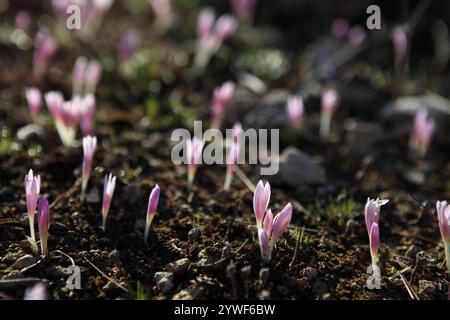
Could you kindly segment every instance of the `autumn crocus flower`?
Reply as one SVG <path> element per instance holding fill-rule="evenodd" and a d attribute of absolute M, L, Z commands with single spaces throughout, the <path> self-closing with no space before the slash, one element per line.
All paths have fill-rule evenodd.
<path fill-rule="evenodd" d="M 439 227 L 442 239 L 444 243 L 445 256 L 447 269 L 450 274 L 450 207 L 446 201 L 437 201 L 436 205 Z"/>
<path fill-rule="evenodd" d="M 342 18 L 337 18 L 339 19 L 334 20 L 331 27 L 331 33 L 333 37 L 339 40 L 341 40 L 346 36 L 348 32 L 350 27 L 348 22 L 347 20 Z"/>
<path fill-rule="evenodd" d="M 111 174 L 105 176 L 104 183 L 103 195 L 102 210 L 102 230 L 105 231 L 106 229 L 106 221 L 109 211 L 113 195 L 115 189 L 116 181 L 116 177 Z"/>
<path fill-rule="evenodd" d="M 227 162 L 227 170 L 225 178 L 224 186 L 224 190 L 229 190 L 231 183 L 232 177 L 237 165 L 240 153 L 241 139 L 243 131 L 242 132 L 242 127 L 240 123 L 236 123 L 233 127 L 231 141 L 229 141 L 230 145 L 228 149 Z"/>
<path fill-rule="evenodd" d="M 33 55 L 33 72 L 36 77 L 40 77 L 47 70 L 48 64 L 50 60 L 56 52 L 57 48 L 57 45 L 54 39 L 49 35 L 47 31 L 41 30 L 37 33 L 34 44 L 35 48 Z"/>
<path fill-rule="evenodd" d="M 72 92 L 73 96 L 79 95 L 83 95 L 83 91 L 84 83 L 86 75 L 86 71 L 88 63 L 87 59 L 84 57 L 78 57 L 75 62 L 73 70 L 72 79 Z"/>
<path fill-rule="evenodd" d="M 41 249 L 41 253 L 43 256 L 47 255 L 47 248 L 48 232 L 50 224 L 50 213 L 49 204 L 47 198 L 43 197 L 40 197 L 38 203 L 38 222 L 40 241 Z"/>
<path fill-rule="evenodd" d="M 26 88 L 26 93 L 25 91 L 26 98 L 30 112 L 32 116 L 33 120 L 35 120 L 41 108 L 42 104 L 42 96 L 41 92 L 38 88 L 32 87 L 28 88 Z"/>
<path fill-rule="evenodd" d="M 212 123 L 211 128 L 219 128 L 221 123 L 224 111 L 229 106 L 234 95 L 235 89 L 235 83 L 231 81 L 227 81 L 221 86 L 214 89 L 212 103 L 211 111 Z"/>
<path fill-rule="evenodd" d="M 255 189 L 253 201 L 253 207 L 258 229 L 261 229 L 265 213 L 267 210 L 270 199 L 271 193 L 271 187 L 267 181 L 265 185 L 260 179 Z"/>
<path fill-rule="evenodd" d="M 96 90 L 98 84 L 101 78 L 102 72 L 102 67 L 99 61 L 95 60 L 91 60 L 88 65 L 86 70 L 85 81 L 85 89 L 84 94 L 94 94 Z"/>
<path fill-rule="evenodd" d="M 332 116 L 337 106 L 338 102 L 338 96 L 337 92 L 333 89 L 327 89 L 322 93 L 321 102 L 321 106 L 320 129 L 320 135 L 323 137 L 328 137 L 329 135 L 331 123 Z"/>
<path fill-rule="evenodd" d="M 158 184 L 156 184 L 154 188 L 152 190 L 149 197 L 147 212 L 145 229 L 144 236 L 144 241 L 147 242 L 148 234 L 151 225 L 155 215 L 156 215 L 158 204 L 160 193 L 160 188 Z"/>
<path fill-rule="evenodd" d="M 290 121 L 293 127 L 297 128 L 300 127 L 303 119 L 304 109 L 303 99 L 299 96 L 289 96 L 287 101 L 286 108 L 287 113 Z"/>
<path fill-rule="evenodd" d="M 128 74 L 131 72 L 131 68 L 130 63 L 132 57 L 138 48 L 140 44 L 140 38 L 137 33 L 133 31 L 129 31 L 124 35 L 120 38 L 117 49 L 117 55 L 120 69 L 123 73 Z"/>
<path fill-rule="evenodd" d="M 36 210 L 36 208 L 40 192 L 41 180 L 39 175 L 33 177 L 33 171 L 30 169 L 24 180 L 25 194 L 26 198 L 27 210 L 29 219 L 30 233 L 30 241 L 33 246 L 33 248 L 36 252 L 36 240 L 34 226 L 34 221 Z"/>
<path fill-rule="evenodd" d="M 95 118 L 96 108 L 96 103 L 95 98 L 93 94 L 90 93 L 82 98 L 80 109 L 80 128 L 84 136 L 85 135 L 93 135 Z"/>
<path fill-rule="evenodd" d="M 83 150 L 83 154 L 82 175 L 82 189 L 81 198 L 83 202 L 85 196 L 86 190 L 91 173 L 92 167 L 93 158 L 97 143 L 97 137 L 87 136 L 82 139 Z"/>
<path fill-rule="evenodd" d="M 370 246 L 370 250 L 372 262 L 372 269 L 375 270 L 374 266 L 378 266 L 378 262 L 379 258 L 378 257 L 378 252 L 380 239 L 379 228 L 378 224 L 375 222 L 371 225 L 370 232 L 369 240 Z"/>
<path fill-rule="evenodd" d="M 408 46 L 408 40 L 407 31 L 405 26 L 397 26 L 393 28 L 392 33 L 392 37 L 394 53 L 395 64 L 398 69 L 401 65 L 404 61 L 407 54 Z"/>
<path fill-rule="evenodd" d="M 194 179 L 196 174 L 197 166 L 201 163 L 202 157 L 202 153 L 204 145 L 204 141 L 199 138 L 195 136 L 191 140 L 187 140 L 186 145 L 186 153 L 188 168 L 188 189 L 191 190 Z"/>
<path fill-rule="evenodd" d="M 241 19 L 245 21 L 250 22 L 253 20 L 253 17 L 255 9 L 257 2 L 257 0 L 230 0 L 230 4 L 233 12 Z"/>
<path fill-rule="evenodd" d="M 223 15 L 216 20 L 214 10 L 210 8 L 204 8 L 199 13 L 197 21 L 197 44 L 195 60 L 195 65 L 199 68 L 204 68 L 208 63 L 210 59 L 220 48 L 221 44 L 233 34 L 237 30 L 238 24 L 237 20 L 234 16 L 227 14 Z"/>
<path fill-rule="evenodd" d="M 378 263 L 379 236 L 379 227 L 380 207 L 386 204 L 389 200 L 372 199 L 368 198 L 365 207 L 365 211 L 364 211 L 366 227 L 368 234 L 369 238 L 370 248 L 372 263 L 372 269 L 375 272 L 379 272 Z"/>
<path fill-rule="evenodd" d="M 419 109 L 415 115 L 414 121 L 409 144 L 411 149 L 417 152 L 422 156 L 424 156 L 428 150 L 431 141 L 436 129 L 436 124 L 434 119 L 428 117 L 428 113 L 427 109 L 423 108 L 424 109 Z"/>
<path fill-rule="evenodd" d="M 289 224 L 292 217 L 292 206 L 289 202 L 274 218 L 270 209 L 265 213 L 263 224 L 263 228 L 258 229 L 258 235 L 260 246 L 261 255 L 264 262 L 268 263 L 271 259 L 273 249 L 276 243 L 281 236 L 287 229 Z"/>

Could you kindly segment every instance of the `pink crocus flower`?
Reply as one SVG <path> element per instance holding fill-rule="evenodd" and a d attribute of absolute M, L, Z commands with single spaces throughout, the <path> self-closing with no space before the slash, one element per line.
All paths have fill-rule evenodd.
<path fill-rule="evenodd" d="M 87 59 L 84 57 L 78 57 L 75 62 L 73 70 L 72 83 L 73 88 L 72 91 L 73 96 L 77 95 L 81 95 L 83 94 L 83 90 L 84 82 L 86 75 L 86 71 L 88 63 Z"/>
<path fill-rule="evenodd" d="M 57 48 L 57 44 L 53 38 L 49 35 L 47 31 L 41 29 L 37 34 L 35 40 L 35 49 L 33 55 L 33 72 L 36 77 L 40 77 L 44 73 L 47 68 L 49 62 L 56 52 Z"/>
<path fill-rule="evenodd" d="M 287 229 L 292 217 L 292 206 L 289 202 L 274 218 L 270 209 L 266 212 L 263 223 L 263 228 L 258 229 L 258 234 L 260 246 L 261 255 L 264 262 L 268 263 L 271 259 L 273 249 L 276 243 L 281 236 Z"/>
<path fill-rule="evenodd" d="M 211 8 L 205 8 L 200 11 L 200 12 L 198 16 L 197 23 L 197 35 L 198 39 L 204 39 L 210 36 L 211 33 L 215 22 L 215 13 L 213 9 Z"/>
<path fill-rule="evenodd" d="M 121 65 L 127 64 L 139 46 L 140 44 L 140 39 L 139 35 L 135 32 L 133 31 L 129 31 L 120 38 L 118 46 L 118 59 Z"/>
<path fill-rule="evenodd" d="M 109 212 L 112 199 L 116 184 L 116 177 L 111 174 L 105 176 L 104 183 L 103 195 L 102 210 L 102 230 L 105 231 L 106 229 L 106 220 Z"/>
<path fill-rule="evenodd" d="M 26 88 L 26 93 L 25 91 L 26 98 L 30 112 L 34 120 L 37 116 L 41 108 L 42 104 L 42 96 L 41 92 L 38 88 L 32 87 L 28 88 Z"/>
<path fill-rule="evenodd" d="M 80 109 L 80 127 L 83 135 L 93 135 L 95 118 L 96 108 L 96 103 L 95 98 L 93 94 L 90 93 L 83 97 Z"/>
<path fill-rule="evenodd" d="M 30 240 L 35 250 L 36 240 L 34 226 L 34 221 L 36 210 L 36 208 L 40 192 L 41 180 L 40 175 L 34 176 L 32 169 L 30 169 L 24 180 L 25 194 L 26 198 L 27 210 L 29 219 L 30 233 Z"/>
<path fill-rule="evenodd" d="M 243 134 L 242 126 L 240 123 L 236 123 L 233 127 L 232 132 L 232 138 L 230 142 L 230 145 L 228 149 L 227 164 L 227 170 L 224 185 L 224 190 L 229 190 L 231 183 L 232 177 L 237 165 L 239 159 L 241 143 L 242 134 Z"/>
<path fill-rule="evenodd" d="M 158 184 L 156 184 L 154 188 L 152 190 L 149 197 L 147 212 L 146 218 L 146 222 L 144 236 L 144 241 L 147 242 L 148 234 L 151 225 L 155 215 L 156 215 L 159 200 L 160 192 L 160 188 Z"/>
<path fill-rule="evenodd" d="M 231 81 L 227 81 L 221 86 L 214 89 L 211 109 L 212 125 L 213 128 L 217 128 L 221 126 L 220 125 L 225 109 L 229 106 L 234 95 L 236 84 Z"/>
<path fill-rule="evenodd" d="M 90 94 L 88 93 L 94 94 L 96 90 L 98 84 L 101 78 L 102 72 L 102 67 L 98 60 L 91 60 L 88 65 L 86 70 L 85 81 L 85 94 Z"/>
<path fill-rule="evenodd" d="M 218 18 L 215 24 L 214 30 L 213 33 L 216 38 L 221 42 L 222 42 L 229 38 L 232 34 L 236 32 L 238 26 L 238 22 L 234 16 L 228 14 L 224 14 Z"/>
<path fill-rule="evenodd" d="M 327 89 L 323 91 L 321 99 L 321 106 L 320 129 L 320 135 L 325 138 L 329 136 L 332 116 L 338 104 L 338 95 L 335 89 Z"/>
<path fill-rule="evenodd" d="M 33 287 L 26 289 L 23 300 L 48 300 L 47 287 L 43 282 L 40 282 L 36 284 Z"/>
<path fill-rule="evenodd" d="M 40 197 L 38 203 L 38 222 L 40 241 L 41 249 L 41 253 L 43 256 L 47 255 L 48 250 L 47 248 L 48 232 L 50 225 L 50 212 L 49 205 L 48 201 L 46 197 Z"/>
<path fill-rule="evenodd" d="M 428 117 L 428 113 L 427 109 L 423 108 L 419 109 L 415 115 L 413 126 L 410 139 L 410 148 L 418 152 L 422 156 L 424 156 L 428 150 L 436 129 L 436 124 L 434 119 Z"/>
<path fill-rule="evenodd" d="M 351 45 L 356 48 L 360 47 L 362 45 L 366 38 L 366 34 L 364 30 L 361 26 L 357 25 L 355 26 L 354 26 L 349 29 L 347 34 L 350 45 Z"/>
<path fill-rule="evenodd" d="M 436 207 L 438 219 L 439 227 L 442 239 L 444 243 L 445 256 L 447 269 L 450 274 L 450 207 L 446 201 L 436 201 Z"/>
<path fill-rule="evenodd" d="M 187 140 L 186 145 L 186 153 L 188 168 L 188 189 L 190 190 L 192 187 L 198 165 L 201 163 L 202 157 L 202 153 L 204 145 L 204 141 L 198 137 L 194 136 L 191 140 Z"/>
<path fill-rule="evenodd" d="M 82 189 L 81 198 L 83 202 L 85 195 L 89 179 L 91 174 L 92 168 L 92 164 L 95 151 L 97 143 L 97 138 L 92 136 L 87 136 L 82 139 L 83 151 L 82 176 Z"/>
<path fill-rule="evenodd" d="M 241 19 L 245 21 L 251 21 L 253 18 L 255 9 L 257 2 L 257 0 L 230 0 L 230 4 L 233 12 Z"/>
<path fill-rule="evenodd" d="M 269 204 L 271 193 L 271 188 L 269 182 L 264 183 L 260 180 L 257 185 L 255 189 L 253 200 L 253 207 L 258 229 L 261 229 L 264 217 L 264 215 L 267 210 Z"/>
<path fill-rule="evenodd" d="M 407 31 L 405 26 L 397 26 L 393 28 L 392 33 L 392 37 L 394 52 L 395 64 L 398 66 L 403 62 L 406 56 L 408 48 L 408 40 Z"/>
<path fill-rule="evenodd" d="M 371 225 L 370 232 L 369 240 L 370 244 L 370 250 L 372 262 L 372 269 L 376 269 L 377 270 L 379 269 L 377 265 L 379 260 L 378 255 L 379 246 L 380 240 L 380 236 L 378 223 L 375 222 Z M 373 267 L 376 266 L 376 268 Z"/>
<path fill-rule="evenodd" d="M 348 32 L 350 27 L 348 22 L 347 20 L 342 18 L 337 18 L 339 19 L 334 20 L 331 27 L 331 33 L 333 37 L 339 40 L 341 40 L 346 36 Z"/>
<path fill-rule="evenodd" d="M 299 96 L 289 96 L 287 101 L 286 108 L 287 113 L 290 121 L 292 125 L 296 128 L 300 127 L 303 119 L 304 109 L 303 99 Z"/>
<path fill-rule="evenodd" d="M 380 211 L 381 206 L 386 204 L 390 201 L 388 200 L 380 200 L 379 198 L 375 199 L 372 199 L 368 198 L 365 207 L 364 213 L 365 217 L 365 221 L 368 234 L 370 237 L 370 230 L 373 223 L 379 223 L 379 219 Z"/>

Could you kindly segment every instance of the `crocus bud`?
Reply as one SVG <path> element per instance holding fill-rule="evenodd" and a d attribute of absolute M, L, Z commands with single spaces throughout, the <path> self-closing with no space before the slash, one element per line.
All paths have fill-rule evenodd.
<path fill-rule="evenodd" d="M 264 183 L 260 180 L 257 185 L 255 189 L 253 201 L 253 207 L 258 229 L 262 229 L 262 224 L 265 212 L 266 212 L 270 200 L 271 190 L 269 182 Z"/>
<path fill-rule="evenodd" d="M 240 153 L 241 139 L 243 131 L 242 132 L 242 127 L 240 123 L 236 123 L 233 127 L 232 134 L 232 138 L 230 142 L 230 145 L 228 149 L 227 162 L 227 169 L 224 186 L 224 190 L 228 190 L 231 184 L 232 175 L 237 165 Z"/>
<path fill-rule="evenodd" d="M 268 263 L 271 259 L 271 252 L 269 235 L 263 230 L 265 229 L 258 229 L 258 234 L 261 256 L 264 263 Z"/>
<path fill-rule="evenodd" d="M 84 57 L 78 57 L 75 62 L 73 70 L 72 81 L 72 87 L 73 85 L 72 93 L 74 96 L 77 95 L 82 95 L 83 93 L 84 80 L 86 75 L 86 71 L 88 63 L 86 58 Z"/>
<path fill-rule="evenodd" d="M 350 43 L 353 47 L 357 48 L 361 46 L 365 39 L 366 38 L 366 34 L 364 30 L 361 26 L 357 25 L 350 28 L 347 35 Z"/>
<path fill-rule="evenodd" d="M 410 148 L 418 153 L 422 156 L 424 156 L 428 150 L 431 140 L 434 135 L 436 128 L 436 124 L 434 119 L 428 117 L 428 113 L 427 109 L 423 108 L 418 110 L 415 116 L 414 121 L 413 128 L 411 133 L 410 142 Z"/>
<path fill-rule="evenodd" d="M 188 189 L 191 189 L 195 176 L 198 164 L 200 164 L 202 159 L 202 153 L 204 145 L 204 141 L 194 136 L 192 140 L 188 140 L 186 146 L 186 151 L 188 167 Z"/>
<path fill-rule="evenodd" d="M 80 110 L 80 127 L 83 135 L 93 135 L 93 131 L 95 119 L 96 108 L 95 104 L 96 104 L 95 98 L 93 94 L 90 93 L 82 98 L 82 102 Z"/>
<path fill-rule="evenodd" d="M 24 300 L 47 300 L 48 298 L 47 289 L 45 284 L 41 282 L 37 283 L 33 287 L 26 289 L 24 296 Z"/>
<path fill-rule="evenodd" d="M 297 128 L 301 125 L 303 119 L 304 109 L 303 99 L 301 97 L 297 96 L 289 96 L 287 101 L 286 110 L 290 121 L 292 125 L 293 126 Z"/>
<path fill-rule="evenodd" d="M 446 201 L 436 201 L 436 205 L 439 227 L 442 239 L 444 243 L 445 256 L 447 269 L 450 274 L 450 207 Z"/>
<path fill-rule="evenodd" d="M 330 132 L 331 120 L 333 114 L 337 106 L 338 102 L 338 96 L 337 92 L 333 89 L 327 89 L 322 93 L 321 102 L 321 106 L 320 129 L 320 135 L 323 137 L 328 137 Z"/>
<path fill-rule="evenodd" d="M 48 232 L 50 224 L 50 213 L 49 204 L 47 198 L 43 197 L 40 197 L 38 201 L 38 222 L 40 241 L 41 249 L 41 253 L 43 256 L 47 255 L 47 246 Z"/>
<path fill-rule="evenodd" d="M 277 241 L 286 230 L 290 222 L 292 215 L 292 207 L 291 203 L 288 203 L 281 211 L 281 212 L 277 214 L 273 220 L 273 222 L 271 240 L 271 241 L 274 245 Z"/>
<path fill-rule="evenodd" d="M 226 14 L 218 18 L 215 25 L 214 30 L 214 34 L 219 40 L 221 42 L 225 41 L 228 38 L 234 33 L 236 32 L 238 25 L 237 19 L 234 16 Z"/>
<path fill-rule="evenodd" d="M 378 252 L 380 239 L 378 223 L 374 222 L 371 226 L 370 231 L 370 235 L 369 239 L 370 243 L 370 249 L 372 261 L 372 265 L 377 265 L 378 261 Z"/>
<path fill-rule="evenodd" d="M 90 94 L 88 93 L 94 94 L 96 90 L 98 84 L 101 78 L 102 72 L 102 68 L 100 63 L 96 60 L 91 60 L 93 61 L 90 61 L 87 67 L 85 77 L 85 94 Z"/>
<path fill-rule="evenodd" d="M 26 198 L 27 210 L 29 219 L 30 233 L 30 238 L 34 249 L 36 252 L 36 240 L 34 226 L 34 220 L 38 199 L 40 192 L 41 180 L 39 175 L 33 177 L 33 171 L 30 169 L 24 180 L 25 194 Z"/>
<path fill-rule="evenodd" d="M 30 88 L 26 88 L 26 98 L 31 114 L 34 120 L 36 118 L 41 108 L 42 104 L 42 96 L 41 91 L 37 88 L 32 87 Z"/>
<path fill-rule="evenodd" d="M 221 86 L 214 89 L 212 102 L 211 113 L 212 121 L 213 119 L 212 127 L 215 128 L 219 127 L 223 114 L 224 110 L 229 106 L 234 95 L 236 84 L 231 81 L 227 81 Z"/>
<path fill-rule="evenodd" d="M 344 38 L 347 34 L 350 26 L 349 25 L 348 21 L 342 18 L 337 18 L 339 19 L 334 20 L 331 27 L 331 32 L 333 37 L 340 40 Z"/>
<path fill-rule="evenodd" d="M 102 210 L 102 230 L 105 231 L 106 229 L 106 221 L 109 211 L 113 195 L 115 189 L 116 181 L 116 177 L 111 174 L 105 176 L 104 183 L 103 195 Z"/>
<path fill-rule="evenodd" d="M 197 19 L 197 36 L 199 39 L 203 39 L 207 37 L 211 34 L 214 25 L 215 19 L 215 13 L 213 9 L 209 8 L 205 8 L 200 11 L 200 12 Z"/>
<path fill-rule="evenodd" d="M 405 26 L 397 26 L 393 28 L 392 33 L 392 37 L 394 52 L 395 63 L 397 66 L 401 64 L 404 60 L 406 56 L 408 47 L 408 39 Z"/>
<path fill-rule="evenodd" d="M 272 231 L 273 223 L 273 215 L 271 209 L 268 209 L 264 217 L 263 222 L 263 229 L 267 235 L 271 235 Z"/>
<path fill-rule="evenodd" d="M 372 199 L 368 198 L 365 206 L 365 210 L 364 212 L 367 231 L 369 236 L 370 236 L 370 230 L 373 223 L 379 223 L 380 207 L 385 204 L 389 202 L 389 200 L 380 200 L 379 198 L 375 199 Z"/>
<path fill-rule="evenodd" d="M 40 30 L 37 34 L 35 40 L 35 50 L 33 56 L 33 71 L 35 76 L 40 77 L 44 73 L 47 68 L 48 64 L 50 60 L 56 52 L 57 48 L 57 44 L 54 40 L 46 31 Z"/>
<path fill-rule="evenodd" d="M 146 219 L 146 223 L 144 237 L 144 241 L 147 242 L 148 235 L 149 229 L 152 223 L 153 219 L 156 214 L 159 200 L 160 192 L 160 188 L 158 184 L 156 184 L 154 188 L 152 190 L 149 197 L 147 213 Z"/>
<path fill-rule="evenodd" d="M 135 32 L 134 31 L 130 31 L 121 37 L 118 46 L 118 59 L 121 65 L 126 64 L 128 63 L 140 44 L 140 39 L 139 35 Z"/>
<path fill-rule="evenodd" d="M 97 143 L 97 137 L 87 136 L 82 139 L 83 151 L 82 176 L 82 191 L 81 198 L 83 202 L 84 198 L 89 179 L 91 174 L 93 158 Z"/>
<path fill-rule="evenodd" d="M 230 0 L 231 7 L 233 12 L 241 19 L 247 21 L 251 21 L 253 18 L 254 13 L 257 1 L 255 0 Z"/>

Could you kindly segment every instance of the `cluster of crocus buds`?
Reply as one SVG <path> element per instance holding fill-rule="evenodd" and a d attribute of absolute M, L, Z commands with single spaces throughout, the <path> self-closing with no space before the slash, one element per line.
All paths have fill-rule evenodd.
<path fill-rule="evenodd" d="M 304 110 L 304 106 L 302 97 L 298 96 L 289 96 L 287 100 L 286 109 L 287 114 L 290 122 L 293 127 L 298 129 L 301 125 L 303 120 Z"/>
<path fill-rule="evenodd" d="M 83 151 L 82 176 L 82 187 L 81 200 L 83 201 L 85 196 L 88 183 L 91 174 L 93 158 L 97 143 L 97 137 L 87 136 L 82 139 Z"/>
<path fill-rule="evenodd" d="M 365 206 L 365 212 L 364 210 L 366 227 L 368 233 L 370 246 L 372 272 L 380 274 L 380 270 L 378 266 L 378 259 L 379 261 L 378 253 L 380 241 L 379 225 L 380 209 L 381 206 L 386 204 L 390 200 L 370 199 L 369 197 Z"/>
<path fill-rule="evenodd" d="M 37 252 L 37 248 L 36 241 L 34 226 L 35 217 L 37 204 L 40 192 L 41 180 L 39 175 L 35 176 L 34 177 L 32 169 L 30 169 L 24 180 L 25 191 L 27 210 L 28 215 L 29 219 L 30 232 L 30 236 L 29 240 L 32 245 L 35 252 Z"/>
<path fill-rule="evenodd" d="M 447 269 L 450 274 L 450 207 L 446 201 L 437 201 L 436 205 L 439 227 L 442 239 L 444 243 L 445 257 Z"/>
<path fill-rule="evenodd" d="M 141 41 L 140 36 L 134 31 L 129 31 L 120 38 L 117 48 L 117 59 L 119 66 L 120 70 L 124 75 L 128 75 L 132 73 L 131 59 L 136 51 L 140 45 Z"/>
<path fill-rule="evenodd" d="M 210 59 L 220 48 L 221 44 L 233 34 L 237 30 L 238 24 L 237 20 L 234 16 L 227 14 L 222 15 L 216 21 L 216 16 L 214 10 L 211 8 L 203 8 L 199 14 L 197 22 L 197 47 L 196 51 L 195 64 L 198 68 L 203 69 L 208 63 Z"/>
<path fill-rule="evenodd" d="M 227 81 L 220 86 L 215 88 L 213 94 L 211 110 L 211 115 L 212 121 L 211 128 L 219 128 L 223 117 L 223 113 L 230 104 L 233 98 L 236 86 L 234 82 L 230 81 Z"/>
<path fill-rule="evenodd" d="M 242 127 L 240 123 L 236 123 L 233 127 L 232 132 L 232 137 L 231 141 L 228 141 L 229 143 L 227 158 L 227 168 L 224 185 L 224 190 L 229 190 L 234 172 L 237 166 L 240 154 L 241 142 L 243 132 Z"/>
<path fill-rule="evenodd" d="M 271 194 L 271 189 L 269 183 L 263 184 L 263 182 L 259 181 L 254 192 L 253 207 L 257 225 L 259 242 L 261 254 L 264 263 L 268 263 L 271 259 L 273 249 L 276 243 L 287 228 L 290 222 L 292 215 L 292 206 L 290 202 L 274 217 L 271 211 L 268 207 Z"/>
<path fill-rule="evenodd" d="M 398 25 L 392 29 L 392 38 L 394 53 L 395 66 L 399 70 L 405 60 L 407 54 L 408 48 L 408 42 L 407 27 L 402 25 Z"/>
<path fill-rule="evenodd" d="M 188 167 L 187 172 L 187 182 L 188 190 L 191 190 L 195 176 L 198 165 L 201 163 L 204 144 L 203 140 L 195 136 L 190 140 L 186 140 L 186 157 Z"/>
<path fill-rule="evenodd" d="M 336 110 L 338 103 L 338 95 L 335 89 L 327 89 L 322 93 L 321 100 L 321 104 L 320 127 L 320 136 L 326 138 L 330 135 L 331 120 L 335 110 Z"/>
<path fill-rule="evenodd" d="M 409 143 L 410 148 L 415 151 L 422 156 L 424 156 L 428 149 L 436 128 L 435 120 L 428 117 L 428 113 L 427 109 L 423 108 L 417 111 L 415 115 Z"/>
<path fill-rule="evenodd" d="M 105 176 L 104 183 L 103 193 L 102 212 L 102 230 L 105 231 L 106 229 L 106 221 L 110 208 L 111 203 L 115 188 L 116 184 L 116 177 L 111 174 Z"/>
<path fill-rule="evenodd" d="M 42 96 L 41 92 L 38 88 L 32 87 L 28 87 L 30 88 L 26 88 L 25 94 L 28 106 L 33 119 L 34 120 L 36 120 L 38 114 L 41 108 L 42 104 Z"/>
<path fill-rule="evenodd" d="M 72 81 L 73 90 L 72 91 L 73 96 L 84 96 L 88 94 L 95 94 L 96 89 L 101 77 L 102 73 L 102 69 L 101 65 L 97 60 L 93 60 L 89 61 L 84 57 L 78 57 L 75 62 L 73 70 Z"/>
<path fill-rule="evenodd" d="M 48 232 L 50 225 L 50 210 L 48 200 L 44 197 L 40 197 L 38 201 L 37 207 L 39 234 L 40 239 L 41 253 L 43 256 L 47 255 L 48 249 L 47 245 L 48 237 Z"/>
<path fill-rule="evenodd" d="M 158 184 L 156 184 L 154 188 L 152 190 L 149 197 L 147 212 L 146 218 L 146 222 L 144 236 L 144 241 L 147 242 L 148 234 L 151 225 L 155 215 L 156 215 L 159 200 L 160 192 L 160 188 Z"/>
<path fill-rule="evenodd" d="M 33 55 L 33 73 L 36 78 L 40 78 L 44 74 L 48 67 L 49 62 L 56 52 L 57 48 L 58 48 L 57 44 L 54 39 L 50 36 L 46 30 L 40 30 L 36 35 L 34 43 L 35 49 Z"/>
<path fill-rule="evenodd" d="M 247 22 L 251 22 L 253 19 L 255 8 L 256 8 L 257 0 L 230 0 L 230 4 L 233 12 L 242 20 Z"/>

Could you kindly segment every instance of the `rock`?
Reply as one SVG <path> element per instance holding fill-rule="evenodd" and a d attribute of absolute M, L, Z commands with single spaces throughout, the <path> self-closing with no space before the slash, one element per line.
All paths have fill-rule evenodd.
<path fill-rule="evenodd" d="M 227 258 L 227 259 L 231 257 L 231 247 L 228 245 L 227 245 L 222 248 L 222 258 Z"/>
<path fill-rule="evenodd" d="M 311 282 L 317 278 L 318 273 L 317 269 L 316 269 L 312 267 L 307 267 L 303 270 L 304 272 L 304 274 L 308 279 Z"/>
<path fill-rule="evenodd" d="M 207 252 L 207 250 L 203 249 L 198 253 L 198 257 L 199 259 L 197 263 L 200 265 L 208 265 L 214 263 L 215 261 L 214 257 L 210 256 Z"/>
<path fill-rule="evenodd" d="M 411 245 L 407 250 L 405 254 L 408 257 L 412 259 L 415 259 L 417 255 L 420 251 L 420 248 L 414 245 Z"/>
<path fill-rule="evenodd" d="M 320 280 L 316 280 L 312 287 L 312 291 L 317 294 L 323 294 L 327 292 L 327 285 L 324 281 Z"/>
<path fill-rule="evenodd" d="M 344 128 L 346 132 L 346 140 L 345 145 L 349 152 L 355 155 L 362 156 L 371 153 L 376 142 L 380 140 L 383 134 L 382 128 L 377 124 L 373 123 L 363 122 L 357 121 L 353 119 L 348 119 L 344 121 Z"/>
<path fill-rule="evenodd" d="M 198 239 L 199 233 L 198 229 L 196 228 L 191 229 L 188 233 L 188 239 L 190 242 L 194 242 Z"/>
<path fill-rule="evenodd" d="M 154 276 L 154 279 L 159 290 L 164 294 L 165 294 L 169 293 L 172 289 L 174 285 L 173 282 L 174 274 L 171 272 L 156 272 Z"/>
<path fill-rule="evenodd" d="M 15 267 L 19 269 L 23 269 L 29 267 L 37 262 L 36 258 L 34 256 L 30 255 L 25 255 L 18 259 L 17 260 L 14 265 Z"/>
<path fill-rule="evenodd" d="M 268 290 L 261 290 L 261 291 L 257 293 L 257 295 L 258 299 L 263 300 L 269 300 L 270 298 L 270 291 Z"/>
<path fill-rule="evenodd" d="M 295 187 L 306 185 L 313 185 L 324 184 L 326 180 L 320 168 L 309 155 L 293 147 L 287 147 L 281 154 L 279 158 L 279 170 L 275 177 L 274 182 L 280 183 Z"/>
<path fill-rule="evenodd" d="M 182 290 L 173 296 L 172 300 L 192 300 L 197 299 L 202 297 L 204 293 L 204 288 L 202 287 L 196 287 L 198 288 L 193 288 Z"/>
<path fill-rule="evenodd" d="M 261 100 L 258 104 L 251 108 L 245 116 L 243 121 L 245 127 L 258 129 L 259 128 L 269 129 L 272 128 L 282 128 L 289 125 L 289 120 L 285 110 L 286 102 L 290 92 L 286 90 L 275 90 L 270 92 L 265 96 Z"/>
<path fill-rule="evenodd" d="M 166 265 L 165 270 L 169 271 L 167 272 L 172 272 L 174 275 L 178 277 L 184 275 L 190 267 L 190 263 L 189 259 L 185 258 L 183 258 L 176 261 L 170 263 Z"/>

